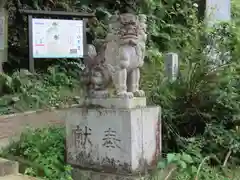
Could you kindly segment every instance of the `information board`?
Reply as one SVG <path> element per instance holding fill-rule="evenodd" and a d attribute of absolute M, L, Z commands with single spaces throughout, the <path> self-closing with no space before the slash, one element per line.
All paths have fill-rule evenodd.
<path fill-rule="evenodd" d="M 32 18 L 32 50 L 33 58 L 82 58 L 84 53 L 84 41 L 83 20 L 66 20 L 52 19 L 48 19 Z"/>

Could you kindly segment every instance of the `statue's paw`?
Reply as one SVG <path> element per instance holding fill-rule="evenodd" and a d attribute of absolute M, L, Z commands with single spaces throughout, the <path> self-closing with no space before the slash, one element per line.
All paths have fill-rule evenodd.
<path fill-rule="evenodd" d="M 95 91 L 92 93 L 92 97 L 95 98 L 108 98 L 109 96 L 109 92 L 107 90 L 103 90 L 101 91 Z"/>
<path fill-rule="evenodd" d="M 142 90 L 138 90 L 133 93 L 135 97 L 145 97 L 145 92 Z"/>
<path fill-rule="evenodd" d="M 117 92 L 117 97 L 125 99 L 130 99 L 134 97 L 133 93 L 131 92 L 119 92 L 118 94 Z"/>

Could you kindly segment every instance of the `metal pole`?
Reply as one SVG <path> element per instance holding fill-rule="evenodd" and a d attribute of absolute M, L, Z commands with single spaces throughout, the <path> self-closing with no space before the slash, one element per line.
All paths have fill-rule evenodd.
<path fill-rule="evenodd" d="M 88 49 L 87 42 L 87 38 L 86 34 L 87 26 L 88 19 L 84 18 L 83 19 L 83 58 L 86 58 L 88 55 Z"/>

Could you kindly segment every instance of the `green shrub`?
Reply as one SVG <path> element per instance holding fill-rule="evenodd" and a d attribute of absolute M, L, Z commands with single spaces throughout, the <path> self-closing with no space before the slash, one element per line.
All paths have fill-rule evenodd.
<path fill-rule="evenodd" d="M 190 51 L 186 51 L 184 55 L 185 59 L 181 59 L 181 68 L 179 77 L 176 82 L 171 83 L 164 79 L 159 80 L 159 84 L 151 88 L 150 98 L 154 103 L 164 107 L 162 117 L 165 129 L 165 133 L 168 143 L 173 144 L 173 142 L 168 140 L 172 139 L 177 144 L 176 140 L 180 137 L 193 137 L 199 135 L 203 135 L 206 129 L 205 127 L 209 124 L 223 125 L 224 129 L 230 129 L 234 128 L 233 122 L 234 116 L 239 115 L 239 84 L 238 80 L 240 77 L 237 71 L 239 67 L 237 58 L 222 65 L 217 65 L 209 60 L 203 53 L 204 49 L 200 46 L 197 49 L 195 44 L 195 48 Z"/>
<path fill-rule="evenodd" d="M 0 74 L 0 78 L 2 90 L 0 96 L 0 114 L 6 114 L 27 111 L 31 109 L 35 110 L 38 109 L 53 107 L 64 107 L 68 105 L 74 104 L 78 103 L 75 98 L 77 95 L 78 97 L 82 95 L 82 89 L 81 84 L 77 78 L 74 77 L 74 71 L 72 75 L 60 69 L 56 67 L 49 67 L 47 73 L 43 74 L 32 74 L 25 70 L 16 71 L 10 76 L 6 74 Z"/>
<path fill-rule="evenodd" d="M 240 110 L 239 103 L 239 80 L 240 76 L 239 71 L 239 34 L 236 30 L 236 23 L 229 24 L 225 23 L 221 24 L 210 30 L 194 18 L 188 32 L 184 32 L 184 37 L 178 36 L 184 39 L 184 43 L 174 51 L 179 54 L 180 60 L 180 71 L 178 79 L 174 82 L 169 82 L 164 75 L 164 68 L 162 55 L 151 48 L 147 52 L 152 61 L 144 65 L 142 80 L 142 87 L 147 93 L 149 103 L 159 105 L 163 108 L 162 114 L 163 132 L 163 148 L 164 152 L 179 152 L 185 150 L 189 143 L 188 139 L 193 137 L 196 142 L 201 144 L 201 153 L 203 157 L 215 153 L 222 163 L 230 149 L 233 151 L 231 155 L 232 159 L 239 159 L 239 136 L 235 128 L 237 122 L 239 122 L 238 115 Z"/>
<path fill-rule="evenodd" d="M 64 158 L 65 150 L 65 128 L 59 127 L 48 127 L 50 128 L 38 129 L 34 130 L 30 129 L 27 131 L 21 134 L 19 142 L 14 143 L 1 154 L 8 158 L 18 160 L 20 163 L 20 170 L 24 173 L 28 175 L 42 177 L 49 180 L 71 180 L 71 167 L 65 163 L 65 156 Z"/>

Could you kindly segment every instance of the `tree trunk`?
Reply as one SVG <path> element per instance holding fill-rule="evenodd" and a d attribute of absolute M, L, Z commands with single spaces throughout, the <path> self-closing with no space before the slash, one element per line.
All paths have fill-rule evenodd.
<path fill-rule="evenodd" d="M 197 2 L 199 6 L 198 7 L 198 16 L 200 20 L 204 20 L 205 17 L 206 3 L 207 0 L 198 0 Z"/>

